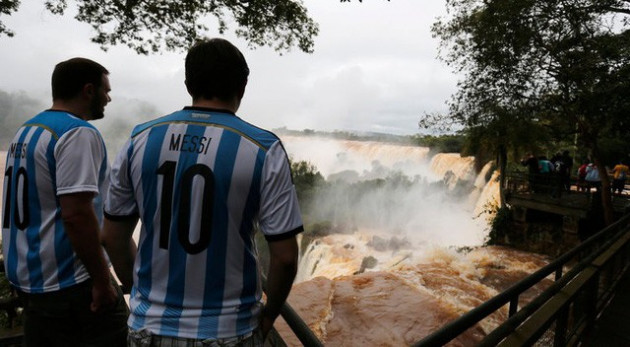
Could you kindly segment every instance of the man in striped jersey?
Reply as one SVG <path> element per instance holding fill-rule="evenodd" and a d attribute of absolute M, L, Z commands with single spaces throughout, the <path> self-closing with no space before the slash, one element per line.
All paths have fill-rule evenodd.
<path fill-rule="evenodd" d="M 192 106 L 136 127 L 112 166 L 110 190 L 105 205 L 104 243 L 118 276 L 125 286 L 133 284 L 130 297 L 129 340 L 130 346 L 182 346 L 221 345 L 257 346 L 262 344 L 289 293 L 296 272 L 298 251 L 296 236 L 303 228 L 287 156 L 279 140 L 274 134 L 249 124 L 236 116 L 245 88 L 249 71 L 244 57 L 235 46 L 222 38 L 200 41 L 189 50 L 185 61 L 187 89 L 193 100 Z M 270 251 L 266 304 L 262 304 L 261 276 L 253 235 L 257 228 L 265 235 Z M 142 223 L 137 250 L 131 236 L 139 217 Z"/>
<path fill-rule="evenodd" d="M 105 147 L 99 131 L 86 121 L 103 118 L 104 106 L 110 101 L 108 71 L 98 63 L 84 58 L 73 58 L 56 65 L 52 77 L 53 104 L 51 109 L 40 113 L 19 128 L 9 147 L 4 178 L 2 238 L 4 260 L 7 278 L 17 290 L 24 302 L 25 346 L 123 346 L 126 341 L 128 309 L 119 287 L 112 282 L 107 259 L 99 240 L 103 196 L 106 192 L 108 168 Z"/>

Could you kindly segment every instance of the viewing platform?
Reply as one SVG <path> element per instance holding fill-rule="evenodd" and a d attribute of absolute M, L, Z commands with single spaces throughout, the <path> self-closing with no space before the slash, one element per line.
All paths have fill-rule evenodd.
<path fill-rule="evenodd" d="M 540 175 L 532 177 L 525 173 L 515 172 L 507 174 L 505 194 L 505 202 L 511 206 L 513 218 L 516 222 L 527 223 L 528 210 L 535 210 L 562 216 L 562 229 L 569 238 L 576 238 L 580 230 L 580 224 L 587 220 L 601 217 L 601 198 L 598 192 L 593 188 L 579 192 L 573 180 L 570 191 L 563 190 L 559 177 Z M 630 193 L 625 192 L 621 194 L 612 194 L 612 203 L 615 214 L 620 216 L 630 212 Z"/>

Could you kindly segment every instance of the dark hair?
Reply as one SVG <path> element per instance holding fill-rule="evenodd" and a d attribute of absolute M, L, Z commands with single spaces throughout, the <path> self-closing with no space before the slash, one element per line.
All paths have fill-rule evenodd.
<path fill-rule="evenodd" d="M 56 65 L 52 75 L 52 94 L 53 100 L 59 99 L 64 100 L 70 99 L 76 96 L 86 84 L 91 83 L 97 87 L 101 86 L 103 73 L 106 75 L 110 73 L 105 67 L 89 59 L 83 58 L 74 58 L 61 62 Z"/>
<path fill-rule="evenodd" d="M 193 98 L 193 100 L 202 97 L 206 99 L 211 99 L 215 97 L 222 100 L 228 100 L 237 95 L 246 83 L 249 73 L 249 69 L 245 59 L 241 52 L 232 44 L 226 40 L 218 38 L 200 40 L 191 47 L 186 57 L 185 64 L 185 68 L 186 84 L 189 92 Z"/>

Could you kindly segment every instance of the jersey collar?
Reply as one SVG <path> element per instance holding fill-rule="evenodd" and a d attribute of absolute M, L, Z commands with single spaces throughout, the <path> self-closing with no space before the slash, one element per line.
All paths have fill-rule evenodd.
<path fill-rule="evenodd" d="M 225 109 L 209 108 L 205 107 L 193 106 L 188 106 L 184 107 L 184 110 L 191 110 L 209 112 L 217 112 L 224 113 L 236 116 L 236 114 L 229 110 Z"/>

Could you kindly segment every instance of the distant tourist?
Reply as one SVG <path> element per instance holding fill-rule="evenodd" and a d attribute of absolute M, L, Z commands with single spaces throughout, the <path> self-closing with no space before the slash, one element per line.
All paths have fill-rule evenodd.
<path fill-rule="evenodd" d="M 612 169 L 613 177 L 612 192 L 615 193 L 621 194 L 625 187 L 625 183 L 630 169 L 624 162 L 620 160 L 616 166 Z"/>
<path fill-rule="evenodd" d="M 580 192 L 586 192 L 588 187 L 588 185 L 586 181 L 587 169 L 589 162 L 587 159 L 583 159 L 577 171 L 577 190 Z"/>
<path fill-rule="evenodd" d="M 547 157 L 543 155 L 538 158 L 539 173 L 544 174 L 550 174 L 554 172 L 555 172 L 555 167 L 551 161 L 547 159 Z"/>
<path fill-rule="evenodd" d="M 530 191 L 534 192 L 537 188 L 537 184 L 539 171 L 539 167 L 538 160 L 532 152 L 528 152 L 526 156 L 521 159 L 521 165 L 528 167 L 528 177 L 529 187 Z"/>
<path fill-rule="evenodd" d="M 564 150 L 559 160 L 560 164 L 557 170 L 560 176 L 561 182 L 563 187 L 566 192 L 569 192 L 571 188 L 571 174 L 573 167 L 573 159 L 570 155 L 568 150 Z"/>
<path fill-rule="evenodd" d="M 521 160 L 522 165 L 527 167 L 530 174 L 537 174 L 539 173 L 538 160 L 533 154 L 534 153 L 528 152 L 530 153 L 527 153 L 526 157 Z"/>
<path fill-rule="evenodd" d="M 110 101 L 108 71 L 98 63 L 84 58 L 73 58 L 56 65 L 52 75 L 52 108 L 40 113 L 19 128 L 9 147 L 6 165 L 4 192 L 2 240 L 6 275 L 12 286 L 17 289 L 24 306 L 24 346 L 92 346 L 113 347 L 126 345 L 128 309 L 120 287 L 113 281 L 105 254 L 99 240 L 103 215 L 102 200 L 106 194 L 109 167 L 104 142 L 98 130 L 88 122 L 103 118 L 105 106 Z"/>
<path fill-rule="evenodd" d="M 553 164 L 545 155 L 539 156 L 538 161 L 539 171 L 540 173 L 538 181 L 539 181 L 539 193 L 549 193 L 553 194 L 557 193 L 557 183 L 554 179 L 556 178 L 555 173 L 555 168 Z"/>
<path fill-rule="evenodd" d="M 598 191 L 601 189 L 601 180 L 599 170 L 597 166 L 593 163 L 589 163 L 586 168 L 586 173 L 585 180 L 589 189 L 594 188 Z"/>

